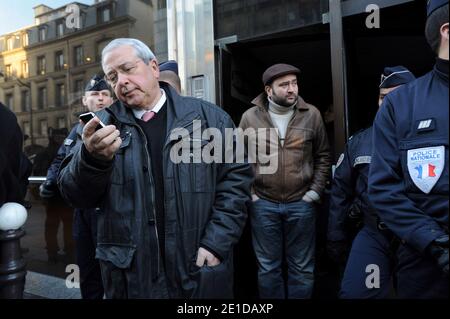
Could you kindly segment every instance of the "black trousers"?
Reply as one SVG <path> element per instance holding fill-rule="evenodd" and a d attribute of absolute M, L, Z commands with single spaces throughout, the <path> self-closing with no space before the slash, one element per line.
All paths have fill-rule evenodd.
<path fill-rule="evenodd" d="M 76 242 L 76 255 L 77 261 L 80 271 L 80 284 L 81 294 L 83 299 L 103 299 L 104 291 L 102 280 L 99 261 L 95 258 L 96 244 L 97 222 L 96 212 L 94 209 L 88 210 L 84 210 L 76 209 L 74 216 L 74 238 Z"/>

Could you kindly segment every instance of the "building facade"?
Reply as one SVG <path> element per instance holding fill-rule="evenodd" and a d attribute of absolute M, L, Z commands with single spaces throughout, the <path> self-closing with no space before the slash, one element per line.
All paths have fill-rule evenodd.
<path fill-rule="evenodd" d="M 0 100 L 15 112 L 22 130 L 29 138 L 24 145 L 38 144 L 45 147 L 48 142 L 47 132 L 49 127 L 56 128 L 69 128 L 77 121 L 76 114 L 84 110 L 80 100 L 87 82 L 95 73 L 101 73 L 101 50 L 113 39 L 123 37 L 133 37 L 141 40 L 150 46 L 154 47 L 153 3 L 149 0 L 97 0 L 92 6 L 74 2 L 55 9 L 40 5 L 34 8 L 35 20 L 33 25 L 0 37 Z"/>

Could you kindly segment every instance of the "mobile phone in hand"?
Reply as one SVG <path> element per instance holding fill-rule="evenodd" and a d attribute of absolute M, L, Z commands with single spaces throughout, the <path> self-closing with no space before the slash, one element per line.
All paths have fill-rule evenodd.
<path fill-rule="evenodd" d="M 92 119 L 96 116 L 93 112 L 88 112 L 80 115 L 79 118 L 84 124 L 86 124 Z M 100 121 L 96 128 L 96 131 L 106 126 L 105 125 L 105 124 Z"/>

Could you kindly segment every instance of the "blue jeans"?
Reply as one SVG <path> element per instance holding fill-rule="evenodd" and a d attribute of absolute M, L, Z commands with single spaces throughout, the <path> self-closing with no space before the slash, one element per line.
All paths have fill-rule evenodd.
<path fill-rule="evenodd" d="M 252 239 L 258 265 L 258 278 L 259 296 L 264 299 L 305 298 L 310 298 L 313 290 L 314 278 L 315 232 L 315 211 L 314 204 L 301 201 L 286 203 L 275 203 L 262 199 L 253 202 L 251 213 Z M 282 272 L 283 252 L 286 260 L 287 270 L 287 285 L 284 281 Z"/>

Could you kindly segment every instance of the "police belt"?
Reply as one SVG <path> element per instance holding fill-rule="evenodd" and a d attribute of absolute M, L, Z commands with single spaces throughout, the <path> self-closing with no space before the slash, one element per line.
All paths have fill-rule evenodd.
<path fill-rule="evenodd" d="M 377 231 L 385 237 L 389 244 L 389 254 L 391 259 L 396 260 L 396 254 L 399 247 L 402 243 L 399 237 L 398 237 L 390 230 L 388 228 L 385 223 L 380 220 L 378 216 L 374 216 L 369 214 L 364 214 L 364 224 L 373 230 Z"/>

